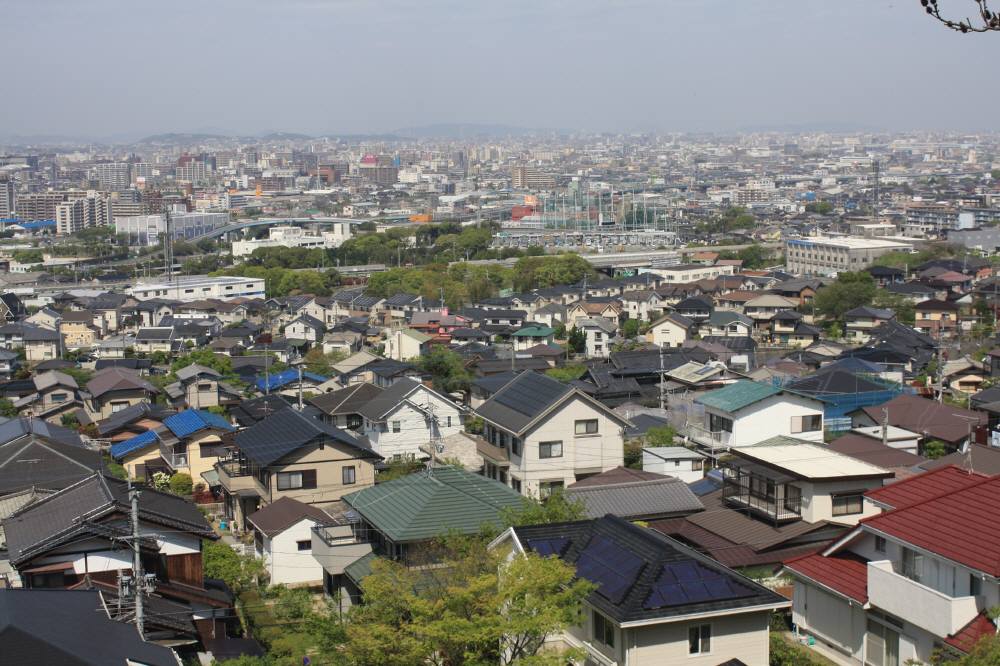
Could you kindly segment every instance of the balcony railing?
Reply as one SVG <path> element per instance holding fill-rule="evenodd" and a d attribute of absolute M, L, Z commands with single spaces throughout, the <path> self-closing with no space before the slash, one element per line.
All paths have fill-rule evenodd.
<path fill-rule="evenodd" d="M 333 575 L 343 574 L 346 567 L 359 559 L 372 552 L 372 544 L 368 539 L 365 532 L 359 530 L 357 525 L 349 522 L 341 522 L 330 525 L 315 526 L 312 530 L 312 555 L 323 567 L 325 571 Z"/>
<path fill-rule="evenodd" d="M 172 446 L 160 445 L 160 451 L 161 457 L 166 463 L 170 467 L 175 470 L 188 467 L 188 456 L 186 451 L 180 452 L 174 451 Z"/>
<path fill-rule="evenodd" d="M 732 437 L 732 433 L 725 431 L 712 431 L 705 427 L 697 424 L 688 424 L 684 429 L 684 434 L 697 444 L 708 449 L 712 454 L 721 453 L 728 451 Z"/>
<path fill-rule="evenodd" d="M 762 477 L 754 479 L 751 475 L 743 474 L 736 468 L 724 468 L 723 501 L 734 509 L 749 511 L 775 523 L 797 520 L 801 519 L 801 497 L 797 495 L 788 496 L 789 489 L 787 485 L 772 482 L 768 485 L 768 480 Z M 754 486 L 759 485 L 760 489 Z"/>
<path fill-rule="evenodd" d="M 922 628 L 936 636 L 943 637 L 955 634 L 979 613 L 975 596 L 952 597 L 901 574 L 901 567 L 887 560 L 868 562 L 868 590 L 870 603 L 876 607 Z"/>

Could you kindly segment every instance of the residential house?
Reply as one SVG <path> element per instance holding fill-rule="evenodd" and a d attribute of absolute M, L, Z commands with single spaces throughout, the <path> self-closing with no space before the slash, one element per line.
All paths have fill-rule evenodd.
<path fill-rule="evenodd" d="M 698 331 L 701 336 L 742 337 L 750 337 L 753 333 L 753 320 L 746 316 L 737 312 L 728 310 L 715 310 L 709 317 L 698 323 Z"/>
<path fill-rule="evenodd" d="M 847 311 L 844 315 L 844 332 L 847 339 L 860 342 L 867 342 L 873 330 L 885 322 L 893 320 L 895 316 L 894 311 L 887 309 L 881 309 L 868 306 L 861 306 Z"/>
<path fill-rule="evenodd" d="M 612 345 L 616 338 L 618 327 L 616 321 L 601 317 L 580 317 L 575 320 L 575 328 L 584 334 L 586 341 L 586 355 L 590 358 L 607 358 L 611 352 Z"/>
<path fill-rule="evenodd" d="M 513 342 L 514 351 L 523 351 L 538 345 L 547 345 L 553 342 L 555 330 L 547 326 L 529 325 L 514 332 L 511 337 Z"/>
<path fill-rule="evenodd" d="M 336 595 L 341 609 L 360 600 L 361 581 L 370 573 L 372 561 L 377 557 L 385 557 L 409 566 L 425 566 L 435 562 L 434 541 L 445 534 L 479 534 L 484 525 L 500 527 L 502 511 L 521 507 L 521 497 L 503 484 L 451 466 L 431 467 L 424 472 L 405 476 L 345 495 L 343 499 L 349 510 L 313 530 L 312 554 L 324 569 L 324 589 L 327 594 Z"/>
<path fill-rule="evenodd" d="M 321 341 L 326 332 L 326 325 L 320 320 L 308 314 L 300 314 L 285 326 L 284 334 L 287 339 L 302 340 L 312 343 Z"/>
<path fill-rule="evenodd" d="M 936 339 L 950 339 L 956 335 L 959 325 L 959 305 L 954 302 L 934 299 L 919 302 L 914 306 L 915 312 L 915 321 L 914 326 L 918 331 Z"/>
<path fill-rule="evenodd" d="M 21 320 L 27 317 L 27 311 L 21 299 L 13 292 L 0 293 L 0 318 L 9 323 Z"/>
<path fill-rule="evenodd" d="M 703 505 L 685 482 L 678 478 L 641 470 L 619 467 L 587 478 L 570 485 L 564 492 L 568 500 L 581 502 L 587 518 L 600 518 L 608 514 L 631 520 L 650 520 L 684 516 L 703 510 Z"/>
<path fill-rule="evenodd" d="M 136 353 L 151 355 L 158 352 L 169 354 L 179 349 L 179 342 L 173 327 L 144 327 L 139 329 L 135 336 L 134 347 Z"/>
<path fill-rule="evenodd" d="M 671 476 L 679 479 L 685 483 L 693 483 L 700 480 L 704 477 L 707 458 L 703 453 L 686 447 L 642 447 L 642 471 Z"/>
<path fill-rule="evenodd" d="M 567 311 L 566 307 L 558 303 L 550 303 L 535 310 L 532 316 L 533 321 L 551 328 L 556 328 L 557 324 L 561 323 L 565 324 L 567 317 Z M 452 340 L 457 341 L 454 330 L 452 332 Z M 466 330 L 474 330 L 472 329 L 463 329 Z"/>
<path fill-rule="evenodd" d="M 404 361 L 419 357 L 425 354 L 429 347 L 431 336 L 408 328 L 400 328 L 388 332 L 385 341 L 385 357 L 398 361 Z"/>
<path fill-rule="evenodd" d="M 168 397 L 175 408 L 205 409 L 211 407 L 235 404 L 241 400 L 240 393 L 222 381 L 222 375 L 214 369 L 196 364 L 191 364 L 176 371 L 177 382 L 167 385 L 164 389 Z"/>
<path fill-rule="evenodd" d="M 296 397 L 307 392 L 319 392 L 318 387 L 327 382 L 328 378 L 318 374 L 294 368 L 289 368 L 278 372 L 268 373 L 263 376 L 258 376 L 255 383 L 256 388 L 261 394 L 276 393 L 292 397 Z"/>
<path fill-rule="evenodd" d="M 899 295 L 909 300 L 915 304 L 919 303 L 928 299 L 934 299 L 938 297 L 938 291 L 930 286 L 917 282 L 904 282 L 900 283 L 892 283 L 884 287 L 887 292 Z"/>
<path fill-rule="evenodd" d="M 638 320 L 642 322 L 651 321 L 661 315 L 667 306 L 664 298 L 654 290 L 648 290 L 628 291 L 620 297 L 624 312 L 628 318 Z"/>
<path fill-rule="evenodd" d="M 696 321 L 675 313 L 668 313 L 651 324 L 646 336 L 646 340 L 662 348 L 681 347 L 692 335 L 696 325 Z"/>
<path fill-rule="evenodd" d="M 22 329 L 22 343 L 26 360 L 29 364 L 57 358 L 61 356 L 61 337 L 57 332 L 38 327 L 24 325 Z"/>
<path fill-rule="evenodd" d="M 579 320 L 600 317 L 616 323 L 620 318 L 623 311 L 618 300 L 607 299 L 609 300 L 597 300 L 577 301 L 567 307 L 567 329 L 571 329 L 575 326 L 579 328 Z"/>
<path fill-rule="evenodd" d="M 100 328 L 94 325 L 94 314 L 88 310 L 69 311 L 62 314 L 58 330 L 62 336 L 64 349 L 74 350 L 91 348 L 103 334 Z"/>
<path fill-rule="evenodd" d="M 320 586 L 324 579 L 324 569 L 312 554 L 312 534 L 314 528 L 328 524 L 332 517 L 320 508 L 285 496 L 265 506 L 248 517 L 248 522 L 253 530 L 255 555 L 263 560 L 270 584 L 297 586 Z"/>
<path fill-rule="evenodd" d="M 688 664 L 699 666 L 724 664 L 769 665 L 770 615 L 791 605 L 779 595 L 676 540 L 612 515 L 595 520 L 509 528 L 490 545 L 515 558 L 531 551 L 543 557 L 555 556 L 574 566 L 579 577 L 591 581 L 597 587 L 585 600 L 582 622 L 549 639 L 555 646 L 582 650 L 587 664 Z"/>
<path fill-rule="evenodd" d="M 33 314 L 24 319 L 24 322 L 54 331 L 57 330 L 62 319 L 62 314 L 48 307 L 42 307 Z"/>
<path fill-rule="evenodd" d="M 141 402 L 116 412 L 107 418 L 95 422 L 98 438 L 114 443 L 127 440 L 141 433 L 158 428 L 166 416 L 176 413 L 176 410 L 147 402 Z"/>
<path fill-rule="evenodd" d="M 100 452 L 84 446 L 79 434 L 72 430 L 38 419 L 26 417 L 17 417 L 0 422 L 0 498 L 29 489 L 53 491 L 61 489 L 91 475 L 102 466 Z"/>
<path fill-rule="evenodd" d="M 987 477 L 956 466 L 948 466 L 866 493 L 866 501 L 885 510 L 859 523 L 852 531 L 821 552 L 785 561 L 784 571 L 794 578 L 793 620 L 799 630 L 841 653 L 848 663 L 883 664 L 928 663 L 969 653 L 980 640 L 998 633 L 989 611 L 1000 602 L 1000 569 L 993 554 L 1000 548 L 1000 531 L 992 517 L 996 511 L 1000 477 Z"/>
<path fill-rule="evenodd" d="M 350 433 L 325 423 L 295 408 L 277 410 L 250 427 L 236 433 L 230 452 L 215 465 L 224 499 L 224 513 L 238 529 L 248 529 L 247 516 L 284 496 L 322 507 L 338 501 L 349 492 L 374 485 L 375 465 L 382 457 Z"/>
<path fill-rule="evenodd" d="M 754 321 L 757 330 L 765 330 L 770 328 L 770 320 L 779 312 L 796 309 L 797 302 L 791 299 L 773 294 L 764 294 L 746 302 L 744 306 L 743 313 Z"/>
<path fill-rule="evenodd" d="M 805 348 L 819 341 L 822 335 L 821 329 L 805 322 L 802 314 L 792 310 L 786 310 L 775 313 L 769 322 L 769 336 L 772 343 L 799 348 Z"/>
<path fill-rule="evenodd" d="M 695 411 L 684 430 L 685 434 L 697 444 L 706 448 L 713 454 L 733 447 L 750 445 L 776 435 L 786 435 L 817 442 L 823 442 L 823 404 L 819 401 L 785 391 L 777 386 L 741 380 L 723 387 L 697 396 L 693 402 L 704 409 L 700 419 Z"/>
<path fill-rule="evenodd" d="M 110 367 L 96 373 L 85 386 L 90 398 L 85 399 L 85 407 L 92 420 L 108 418 L 111 414 L 143 401 L 152 402 L 160 391 L 157 387 L 134 372 L 121 367 Z"/>
<path fill-rule="evenodd" d="M 60 423 L 64 415 L 68 416 L 84 406 L 79 395 L 79 387 L 75 379 L 71 376 L 55 370 L 37 373 L 31 378 L 35 388 L 35 392 L 13 403 L 20 415 L 39 418 L 56 423 Z"/>
<path fill-rule="evenodd" d="M 10 379 L 15 373 L 20 366 L 20 360 L 17 354 L 11 351 L 4 349 L 0 349 L 0 379 Z"/>
<path fill-rule="evenodd" d="M 902 394 L 880 405 L 869 406 L 850 412 L 854 427 L 865 427 L 880 426 L 884 423 L 922 435 L 921 448 L 930 440 L 939 440 L 950 451 L 963 449 L 969 443 L 976 428 L 987 424 L 989 418 L 986 413 L 955 407 L 910 394 Z"/>
<path fill-rule="evenodd" d="M 698 297 L 688 297 L 672 305 L 674 313 L 678 314 L 698 323 L 709 318 L 714 310 L 714 304 L 710 299 Z"/>
<path fill-rule="evenodd" d="M 629 422 L 580 390 L 540 374 L 524 372 L 509 382 L 474 411 L 485 423 L 480 452 L 485 460 L 485 475 L 505 483 L 524 495 L 546 497 L 554 490 L 565 487 L 588 476 L 623 465 L 624 431 Z"/>
<path fill-rule="evenodd" d="M 312 397 L 307 401 L 323 414 L 322 419 L 332 425 L 359 433 L 364 431 L 364 418 L 361 412 L 363 406 L 377 399 L 384 390 L 370 383 L 357 383 L 343 388 Z"/>
<path fill-rule="evenodd" d="M 462 431 L 462 413 L 458 405 L 430 388 L 410 378 L 404 378 L 387 387 L 374 399 L 359 407 L 359 413 L 364 419 L 363 431 L 373 450 L 386 459 L 414 458 L 426 456 L 419 448 Z"/>

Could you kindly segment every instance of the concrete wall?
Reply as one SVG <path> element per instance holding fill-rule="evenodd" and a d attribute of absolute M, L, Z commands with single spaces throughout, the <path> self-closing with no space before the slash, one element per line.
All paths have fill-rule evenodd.
<path fill-rule="evenodd" d="M 824 416 L 822 404 L 808 399 L 783 394 L 769 397 L 737 412 L 734 419 L 733 434 L 730 446 L 744 446 L 751 445 L 775 436 L 784 435 L 819 443 L 823 443 L 823 427 L 816 431 L 797 433 L 792 432 L 793 417 L 812 415 Z M 714 412 L 727 417 L 722 411 L 707 408 L 705 426 L 708 426 L 708 412 Z"/>
<path fill-rule="evenodd" d="M 384 424 L 366 421 L 364 431 L 375 451 L 387 458 L 397 455 L 426 456 L 420 450 L 420 446 L 429 443 L 432 438 L 431 425 L 423 412 L 404 402 L 386 416 Z M 461 412 L 454 403 L 437 395 L 428 389 L 420 387 L 407 400 L 425 410 L 432 409 L 438 420 L 437 435 L 442 438 L 448 437 L 462 431 Z M 393 432 L 394 421 L 399 421 L 399 432 Z M 386 430 L 380 429 L 383 424 Z"/>
<path fill-rule="evenodd" d="M 375 472 L 372 460 L 357 458 L 357 451 L 345 445 L 328 443 L 322 449 L 315 445 L 308 451 L 298 456 L 295 461 L 270 467 L 270 488 L 266 489 L 256 484 L 265 504 L 275 501 L 283 496 L 288 496 L 308 504 L 327 504 L 340 500 L 342 495 L 374 485 Z M 299 471 L 305 469 L 316 469 L 316 488 L 309 489 L 277 490 L 277 473 L 281 471 Z M 347 466 L 354 466 L 356 483 L 348 485 L 342 483 L 342 469 Z"/>
<path fill-rule="evenodd" d="M 317 560 L 313 557 L 311 548 L 312 538 L 311 528 L 318 523 L 309 519 L 303 519 L 271 538 L 263 537 L 263 557 L 272 584 L 284 584 L 291 585 L 302 584 L 321 585 L 323 578 L 323 569 Z M 310 541 L 310 549 L 303 551 L 298 550 L 298 541 Z"/>
<path fill-rule="evenodd" d="M 622 638 L 623 648 L 628 651 L 627 662 L 630 666 L 650 666 L 668 664 L 682 664 L 694 666 L 716 666 L 731 659 L 738 659 L 748 666 L 769 666 L 769 612 L 755 612 L 694 621 L 663 624 L 625 630 Z M 709 654 L 689 655 L 688 633 L 690 626 L 711 624 L 711 648 Z"/>

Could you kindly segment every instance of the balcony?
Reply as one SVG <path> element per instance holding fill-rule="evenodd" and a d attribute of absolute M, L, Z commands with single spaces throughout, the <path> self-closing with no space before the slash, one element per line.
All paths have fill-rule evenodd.
<path fill-rule="evenodd" d="M 728 451 L 732 437 L 732 433 L 727 431 L 712 431 L 700 425 L 694 424 L 688 424 L 684 429 L 683 434 L 700 446 L 707 448 L 712 456 Z"/>
<path fill-rule="evenodd" d="M 359 559 L 372 552 L 372 543 L 366 539 L 364 531 L 360 531 L 357 524 L 344 521 L 339 521 L 331 525 L 317 526 L 312 529 L 312 555 L 323 567 L 325 571 L 332 575 L 338 575 L 343 574 L 346 567 Z"/>
<path fill-rule="evenodd" d="M 168 466 L 176 472 L 179 468 L 188 468 L 188 455 L 184 446 L 182 451 L 175 450 L 172 446 L 166 446 L 161 444 L 160 449 L 160 453 L 161 457 Z"/>
<path fill-rule="evenodd" d="M 227 460 L 216 463 L 214 467 L 218 472 L 221 485 L 228 491 L 232 493 L 243 490 L 256 490 L 257 484 L 253 475 L 253 471 L 250 465 L 242 461 L 234 460 Z"/>
<path fill-rule="evenodd" d="M 888 560 L 868 562 L 868 590 L 870 603 L 878 608 L 918 626 L 939 637 L 951 636 L 971 621 L 979 613 L 974 596 L 951 597 L 896 572 L 900 568 Z"/>
<path fill-rule="evenodd" d="M 766 474 L 752 473 L 746 468 L 723 464 L 724 478 L 722 500 L 733 509 L 746 511 L 776 524 L 801 519 L 801 495 L 796 487 L 790 487 L 787 483 L 790 479 L 779 474 L 768 476 Z"/>

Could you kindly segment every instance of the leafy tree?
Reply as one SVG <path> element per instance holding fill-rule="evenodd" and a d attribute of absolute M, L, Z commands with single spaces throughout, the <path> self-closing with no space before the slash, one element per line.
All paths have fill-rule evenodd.
<path fill-rule="evenodd" d="M 629 439 L 624 444 L 624 467 L 631 469 L 642 469 L 642 457 L 643 441 L 640 439 Z"/>
<path fill-rule="evenodd" d="M 181 496 L 187 496 L 191 495 L 193 484 L 192 478 L 188 473 L 179 472 L 171 476 L 169 482 L 169 489 L 171 493 Z"/>
<path fill-rule="evenodd" d="M 577 354 L 581 354 L 586 352 L 586 333 L 574 326 L 571 331 L 568 340 L 568 346 L 571 352 Z"/>
<path fill-rule="evenodd" d="M 232 589 L 237 593 L 256 584 L 264 572 L 263 563 L 253 555 L 240 555 L 230 546 L 221 540 L 215 541 L 204 540 L 202 549 L 203 567 L 204 575 L 209 578 L 221 579 Z"/>
<path fill-rule="evenodd" d="M 418 461 L 402 459 L 404 460 L 391 460 L 383 470 L 379 471 L 376 478 L 376 483 L 382 483 L 394 480 L 425 469 L 424 464 Z"/>
<path fill-rule="evenodd" d="M 564 340 L 567 333 L 565 323 L 561 321 L 556 321 L 554 328 L 554 338 L 557 340 Z"/>
<path fill-rule="evenodd" d="M 71 429 L 77 429 L 80 425 L 79 421 L 76 416 L 72 413 L 66 413 L 61 416 L 60 421 L 62 426 Z"/>
<path fill-rule="evenodd" d="M 546 375 L 561 382 L 566 383 L 581 378 L 587 371 L 587 367 L 580 364 L 571 364 L 563 366 L 549 369 L 545 371 Z"/>
<path fill-rule="evenodd" d="M 670 425 L 652 427 L 647 430 L 645 438 L 648 446 L 653 447 L 667 447 L 674 446 L 674 439 L 676 435 L 676 429 Z"/>
<path fill-rule="evenodd" d="M 471 543 L 446 558 L 439 567 L 411 568 L 383 558 L 374 561 L 371 574 L 361 583 L 366 603 L 351 607 L 349 620 L 345 625 L 347 641 L 342 650 L 348 663 L 376 666 L 433 663 L 443 666 L 513 662 L 540 664 L 565 664 L 571 655 L 540 651 L 547 637 L 579 622 L 583 599 L 594 588 L 590 582 L 576 577 L 574 568 L 556 557 L 542 558 L 532 553 L 505 563 L 505 553 L 487 550 L 483 542 Z"/>
<path fill-rule="evenodd" d="M 421 370 L 431 375 L 435 389 L 445 393 L 468 390 L 472 378 L 471 373 L 466 369 L 464 359 L 458 354 L 443 346 L 433 346 L 428 353 L 420 358 L 418 364 Z"/>
<path fill-rule="evenodd" d="M 947 453 L 946 445 L 943 441 L 935 439 L 931 439 L 924 444 L 922 453 L 926 458 L 934 460 L 943 456 Z"/>
<path fill-rule="evenodd" d="M 332 366 L 342 360 L 345 356 L 343 353 L 337 352 L 329 354 L 324 354 L 322 348 L 317 346 L 309 350 L 303 358 L 305 363 L 304 367 L 306 371 L 328 377 L 333 373 Z"/>
<path fill-rule="evenodd" d="M 189 352 L 185 355 L 178 358 L 171 363 L 171 373 L 175 373 L 183 368 L 195 364 L 210 368 L 218 372 L 223 375 L 229 375 L 233 373 L 232 362 L 231 358 L 228 356 L 217 354 L 208 349 L 200 349 Z"/>
<path fill-rule="evenodd" d="M 17 410 L 12 401 L 7 398 L 0 398 L 0 415 L 9 418 L 17 417 Z"/>
<path fill-rule="evenodd" d="M 546 256 L 530 256 L 519 259 L 513 270 L 514 289 L 518 292 L 564 284 L 573 284 L 582 280 L 584 276 L 595 274 L 593 267 L 584 259 L 578 255 L 569 253 L 560 255 Z"/>
<path fill-rule="evenodd" d="M 833 211 L 833 205 L 828 201 L 820 201 L 816 202 L 811 202 L 805 205 L 806 212 L 816 213 L 824 215 L 830 215 Z"/>
<path fill-rule="evenodd" d="M 578 500 L 568 498 L 563 491 L 557 490 L 544 500 L 531 497 L 523 497 L 519 507 L 502 509 L 500 514 L 501 520 L 505 527 L 554 523 L 581 520 L 586 518 L 585 506 Z"/>
<path fill-rule="evenodd" d="M 126 480 L 128 479 L 128 473 L 124 466 L 116 462 L 109 456 L 104 456 L 102 459 L 103 470 L 109 475 L 115 478 Z"/>
<path fill-rule="evenodd" d="M 844 272 L 840 274 L 835 282 L 819 289 L 814 299 L 815 312 L 829 319 L 841 320 L 844 313 L 859 306 L 871 304 L 876 292 L 875 282 L 870 274 L 863 272 Z"/>
<path fill-rule="evenodd" d="M 640 321 L 636 319 L 627 319 L 622 326 L 622 336 L 629 339 L 636 337 L 639 333 L 640 327 Z"/>
<path fill-rule="evenodd" d="M 43 260 L 43 252 L 39 249 L 32 249 L 30 250 L 15 250 L 12 254 L 12 258 L 17 262 L 27 264 L 32 264 L 41 263 Z"/>
<path fill-rule="evenodd" d="M 912 326 L 915 322 L 915 306 L 911 299 L 895 293 L 880 289 L 876 293 L 873 299 L 873 306 L 892 310 L 895 314 L 897 321 Z"/>

